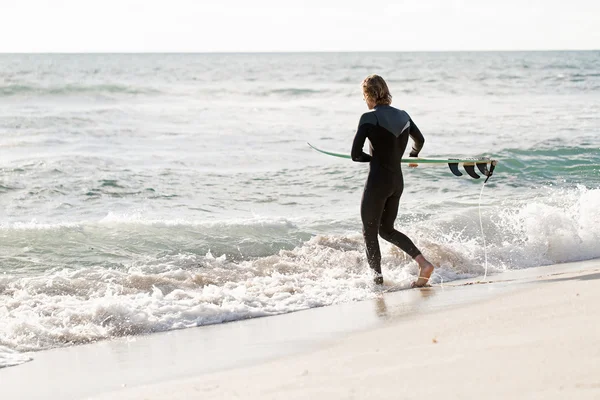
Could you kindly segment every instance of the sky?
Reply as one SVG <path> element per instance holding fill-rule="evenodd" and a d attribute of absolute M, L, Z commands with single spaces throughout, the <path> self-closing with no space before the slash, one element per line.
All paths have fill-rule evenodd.
<path fill-rule="evenodd" d="M 206 52 L 337 51 L 444 51 L 477 50 L 551 50 L 600 49 L 600 0 L 374 0 L 370 1 L 346 0 L 223 0 L 217 1 L 195 0 L 0 0 L 0 52 Z"/>

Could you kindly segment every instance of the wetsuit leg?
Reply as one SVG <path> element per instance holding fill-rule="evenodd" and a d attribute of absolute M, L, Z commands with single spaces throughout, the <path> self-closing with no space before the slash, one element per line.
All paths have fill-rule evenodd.
<path fill-rule="evenodd" d="M 363 234 L 365 242 L 367 259 L 370 267 L 377 273 L 381 275 L 381 256 L 378 237 L 381 219 L 387 198 L 393 193 L 393 186 L 389 177 L 383 175 L 377 171 L 371 170 L 367 179 L 364 190 L 361 203 L 361 215 L 363 226 Z"/>
<path fill-rule="evenodd" d="M 413 258 L 417 257 L 421 253 L 411 240 L 404 234 L 394 229 L 394 223 L 398 213 L 400 197 L 403 190 L 403 184 L 401 183 L 394 194 L 386 199 L 381 219 L 381 224 L 379 230 L 380 236 L 385 240 L 397 246 Z"/>

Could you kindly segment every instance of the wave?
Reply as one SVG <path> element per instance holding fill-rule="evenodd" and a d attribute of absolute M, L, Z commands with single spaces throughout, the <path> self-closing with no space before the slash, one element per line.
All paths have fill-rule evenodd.
<path fill-rule="evenodd" d="M 507 149 L 494 155 L 501 161 L 497 169 L 498 173 L 495 178 L 512 186 L 522 187 L 524 181 L 536 186 L 551 184 L 563 179 L 573 187 L 578 184 L 590 187 L 600 186 L 600 176 L 598 172 L 600 168 L 600 158 L 596 147 L 591 142 L 588 147 L 584 147 L 584 143 L 578 147 L 573 147 L 561 141 L 547 141 L 534 144 L 536 148 L 528 149 Z"/>
<path fill-rule="evenodd" d="M 21 256 L 11 262 L 15 271 L 35 266 L 35 262 L 25 263 L 29 255 L 21 252 L 23 243 L 37 243 L 36 260 L 54 260 L 51 266 L 74 267 L 78 265 L 92 266 L 100 258 L 114 256 L 116 262 L 143 254 L 150 257 L 168 253 L 183 253 L 197 255 L 210 253 L 238 262 L 276 255 L 281 251 L 289 251 L 302 246 L 317 235 L 337 235 L 335 240 L 346 240 L 346 232 L 360 232 L 360 222 L 355 215 L 346 220 L 312 220 L 304 217 L 292 218 L 262 218 L 215 220 L 165 219 L 149 217 L 141 213 L 127 214 L 108 213 L 105 217 L 96 220 L 47 223 L 34 220 L 27 222 L 0 223 L 0 239 L 7 255 L 14 249 Z M 592 206 L 600 203 L 600 189 L 587 187 L 581 184 L 560 188 L 538 184 L 536 188 L 520 196 L 516 195 L 497 204 L 481 205 L 484 223 L 488 246 L 493 254 L 490 259 L 493 265 L 502 269 L 511 269 L 587 259 L 600 257 L 595 240 L 600 237 L 600 211 Z M 442 244 L 463 258 L 472 260 L 471 265 L 481 265 L 483 258 L 482 239 L 479 224 L 479 210 L 476 204 L 461 204 L 462 197 L 458 197 L 456 206 L 438 210 L 430 207 L 420 220 L 413 220 L 419 211 L 400 215 L 397 224 L 405 227 L 406 233 L 427 248 Z M 504 169 L 488 190 L 494 190 L 494 185 L 501 184 L 510 188 L 512 180 L 523 180 L 527 174 L 538 176 L 532 182 L 539 182 L 542 172 L 550 168 L 546 165 L 525 166 L 529 162 L 521 156 L 511 161 L 503 159 Z M 572 254 L 555 242 L 561 231 L 572 233 L 576 246 L 570 240 L 565 242 L 578 249 Z M 587 174 L 597 171 L 573 162 L 564 148 L 562 152 L 569 163 L 559 167 Z M 536 160 L 554 151 L 538 149 L 533 155 Z M 474 267 L 468 273 L 480 273 L 482 269 Z M 89 249 L 102 249 L 101 257 Z M 556 229 L 553 219 L 560 222 L 560 230 Z M 543 243 L 554 243 L 548 248 L 542 247 Z M 362 244 L 356 243 L 356 250 L 361 251 Z M 75 260 L 72 266 L 66 260 Z M 518 252 L 522 257 L 514 258 Z M 439 265 L 445 260 L 440 257 Z M 502 238 L 497 243 L 494 238 Z M 522 182 L 515 186 L 522 187 Z"/>
<path fill-rule="evenodd" d="M 15 353 L 96 341 L 118 336 L 143 334 L 292 312 L 309 308 L 369 299 L 376 296 L 364 254 L 364 244 L 360 231 L 314 235 L 310 226 L 302 228 L 286 219 L 262 219 L 208 222 L 180 220 L 156 220 L 112 214 L 97 222 L 48 224 L 32 223 L 3 225 L 0 229 L 3 256 L 0 268 L 8 272 L 0 276 L 0 344 Z M 482 209 L 484 233 L 480 229 L 477 207 L 458 208 L 456 212 L 435 217 L 400 217 L 398 223 L 437 267 L 432 279 L 434 284 L 472 277 L 507 270 L 599 258 L 600 224 L 600 189 L 578 188 L 571 189 L 546 189 L 536 196 L 484 205 Z M 417 273 L 415 262 L 393 246 L 382 241 L 382 267 L 387 283 L 399 283 L 413 280 Z M 22 243 L 36 243 L 36 247 L 24 248 Z M 28 273 L 22 271 L 27 262 L 31 263 Z"/>
<path fill-rule="evenodd" d="M 110 213 L 99 221 L 87 221 L 47 223 L 34 220 L 27 222 L 0 223 L 0 248 L 6 256 L 0 262 L 0 270 L 17 271 L 21 274 L 30 274 L 34 271 L 62 268 L 92 267 L 100 264 L 106 267 L 118 267 L 135 257 L 158 257 L 165 254 L 188 254 L 199 255 L 209 253 L 224 255 L 233 260 L 247 260 L 253 258 L 270 256 L 281 250 L 294 248 L 312 235 L 287 220 L 267 219 L 235 220 L 209 222 L 180 219 L 150 219 L 137 215 L 119 215 Z M 36 247 L 26 247 L 22 243 L 35 243 Z"/>
<path fill-rule="evenodd" d="M 32 85 L 12 84 L 8 85 L 0 86 L 0 97 L 7 97 L 23 95 L 60 96 L 64 96 L 84 94 L 93 95 L 112 95 L 119 94 L 132 95 L 155 94 L 160 94 L 161 92 L 155 89 L 113 84 L 81 85 L 73 84 L 69 84 L 61 86 L 40 86 Z"/>
<path fill-rule="evenodd" d="M 0 297 L 6 305 L 0 312 L 0 343 L 17 351 L 30 351 L 94 341 L 117 336 L 141 334 L 278 314 L 347 301 L 361 300 L 373 296 L 369 277 L 360 261 L 359 252 L 351 249 L 359 244 L 361 237 L 343 239 L 316 237 L 304 245 L 289 251 L 283 250 L 274 255 L 238 262 L 230 260 L 225 256 L 183 254 L 167 255 L 149 260 L 140 259 L 120 269 L 99 267 L 58 269 L 33 277 L 0 276 Z"/>
<path fill-rule="evenodd" d="M 0 184 L 0 194 L 7 193 L 9 192 L 18 190 L 18 188 L 13 186 L 7 185 L 9 186 Z"/>
<path fill-rule="evenodd" d="M 292 98 L 303 97 L 318 95 L 323 95 L 332 91 L 325 89 L 298 88 L 291 87 L 289 88 L 282 88 L 267 90 L 262 91 L 258 90 L 247 93 L 253 96 L 258 96 L 262 97 L 275 96 L 288 97 Z"/>

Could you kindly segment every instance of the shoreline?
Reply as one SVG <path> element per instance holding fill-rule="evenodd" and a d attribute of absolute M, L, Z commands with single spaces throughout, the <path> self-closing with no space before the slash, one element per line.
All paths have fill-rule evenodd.
<path fill-rule="evenodd" d="M 345 358 L 365 356 L 370 346 L 365 343 L 395 343 L 394 332 L 400 330 L 413 339 L 403 342 L 404 347 L 380 353 L 387 356 L 399 351 L 398 356 L 412 350 L 419 337 L 413 330 L 427 329 L 429 323 L 434 325 L 463 322 L 470 323 L 469 313 L 485 321 L 489 320 L 489 311 L 498 309 L 501 304 L 531 292 L 548 292 L 547 285 L 571 287 L 579 276 L 587 286 L 599 289 L 600 260 L 587 261 L 505 272 L 489 277 L 483 282 L 473 279 L 427 288 L 386 293 L 375 300 L 311 309 L 271 317 L 246 320 L 137 337 L 123 338 L 91 344 L 43 351 L 35 354 L 32 362 L 0 370 L 0 385 L 5 399 L 35 399 L 54 398 L 77 399 L 105 399 L 169 398 L 172 391 L 179 390 L 177 398 L 183 398 L 202 388 L 203 398 L 232 398 L 247 375 L 258 374 L 244 384 L 254 387 L 247 398 L 283 395 L 301 398 L 309 392 L 317 397 L 317 388 L 327 389 L 335 387 L 341 390 L 326 398 L 349 398 L 349 391 L 342 396 L 343 388 L 354 382 L 345 382 L 346 376 L 333 375 L 325 382 L 314 382 L 316 386 L 304 393 L 301 387 L 282 391 L 267 377 L 274 374 L 281 377 L 276 382 L 295 382 L 297 377 L 285 375 L 300 363 L 306 366 L 307 380 L 313 370 L 339 358 L 341 369 L 353 369 Z M 367 364 L 367 370 L 379 371 L 390 368 L 396 362 L 396 357 L 381 364 Z M 445 334 L 430 334 L 426 345 L 445 343 Z M 203 392 L 216 384 L 224 391 Z M 535 297 L 544 310 L 542 301 L 548 293 Z M 400 362 L 401 372 L 406 374 L 406 366 Z M 370 385 L 353 387 L 359 391 Z M 457 344 L 464 345 L 464 340 L 457 339 Z M 462 335 L 473 335 L 468 329 Z M 321 371 L 320 375 L 327 375 L 328 371 Z M 349 342 L 355 344 L 348 350 Z"/>

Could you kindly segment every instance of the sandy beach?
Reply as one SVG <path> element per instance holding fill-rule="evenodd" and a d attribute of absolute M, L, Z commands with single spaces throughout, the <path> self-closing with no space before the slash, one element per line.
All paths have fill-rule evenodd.
<path fill-rule="evenodd" d="M 587 261 L 532 269 L 501 274 L 479 283 L 475 280 L 419 290 L 407 290 L 383 295 L 380 299 L 234 323 L 149 336 L 132 340 L 123 339 L 32 354 L 35 361 L 16 367 L 0 370 L 2 399 L 233 399 L 296 399 L 429 398 L 462 399 L 471 398 L 504 399 L 561 398 L 600 399 L 600 326 L 597 319 L 600 314 L 600 261 Z"/>

